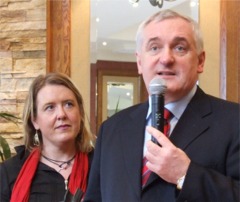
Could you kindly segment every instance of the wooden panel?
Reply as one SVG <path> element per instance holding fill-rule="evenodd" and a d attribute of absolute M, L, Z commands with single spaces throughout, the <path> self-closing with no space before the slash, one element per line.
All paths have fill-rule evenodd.
<path fill-rule="evenodd" d="M 148 95 L 144 82 L 142 78 L 138 73 L 137 66 L 136 62 L 126 62 L 104 61 L 97 61 L 96 65 L 91 65 L 91 98 L 91 107 L 90 111 L 91 117 L 90 116 L 91 122 L 92 130 L 95 134 L 99 127 L 102 122 L 102 99 L 103 101 L 101 89 L 102 91 L 103 76 L 114 76 L 135 77 L 140 77 L 140 82 L 139 86 L 140 94 L 140 101 L 142 102 L 147 100 L 148 96 Z M 96 92 L 97 94 L 97 99 L 96 96 Z M 97 100 L 97 104 L 96 102 L 95 100 Z M 95 121 L 96 125 L 94 123 Z"/>
<path fill-rule="evenodd" d="M 96 64 L 91 64 L 90 75 L 90 86 L 91 84 L 90 90 L 91 88 L 90 97 L 90 127 L 93 134 L 96 134 L 97 126 L 97 93 L 97 69 Z"/>
<path fill-rule="evenodd" d="M 59 72 L 64 73 L 70 76 L 70 49 L 71 51 L 70 44 L 70 33 L 71 29 L 70 24 L 71 9 L 70 4 L 70 0 L 48 0 L 47 3 L 47 72 Z"/>
<path fill-rule="evenodd" d="M 220 12 L 221 21 L 220 19 L 221 27 L 220 33 L 221 53 L 221 78 L 220 82 L 221 90 L 221 97 L 234 102 L 240 102 L 239 84 L 240 84 L 240 44 L 240 2 L 235 0 L 221 0 L 221 8 Z"/>

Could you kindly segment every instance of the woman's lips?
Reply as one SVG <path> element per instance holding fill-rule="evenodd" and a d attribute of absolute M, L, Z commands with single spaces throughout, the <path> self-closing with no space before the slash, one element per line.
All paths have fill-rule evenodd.
<path fill-rule="evenodd" d="M 67 129 L 71 126 L 67 124 L 65 124 L 63 125 L 57 126 L 56 129 L 63 129 L 61 130 Z"/>

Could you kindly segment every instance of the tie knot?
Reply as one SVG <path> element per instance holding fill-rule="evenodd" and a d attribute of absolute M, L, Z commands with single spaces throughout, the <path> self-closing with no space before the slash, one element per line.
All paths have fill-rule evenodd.
<path fill-rule="evenodd" d="M 164 108 L 164 119 L 166 120 L 170 120 L 171 119 L 173 115 L 168 109 Z"/>

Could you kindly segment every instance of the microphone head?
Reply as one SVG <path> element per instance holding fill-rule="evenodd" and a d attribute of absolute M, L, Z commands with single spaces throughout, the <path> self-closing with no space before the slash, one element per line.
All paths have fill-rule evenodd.
<path fill-rule="evenodd" d="M 164 94 L 166 90 L 167 86 L 166 88 L 165 80 L 164 80 L 160 78 L 153 78 L 150 82 L 149 87 L 149 91 L 151 95 L 156 94 Z"/>

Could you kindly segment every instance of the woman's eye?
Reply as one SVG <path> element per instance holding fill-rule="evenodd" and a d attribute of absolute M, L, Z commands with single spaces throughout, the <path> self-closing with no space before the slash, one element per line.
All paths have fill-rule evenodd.
<path fill-rule="evenodd" d="M 67 108 L 68 107 L 69 108 L 73 106 L 73 103 L 69 101 L 68 100 L 65 104 Z"/>
<path fill-rule="evenodd" d="M 48 111 L 52 110 L 54 107 L 53 105 L 49 105 L 47 106 L 46 106 L 45 110 Z"/>

